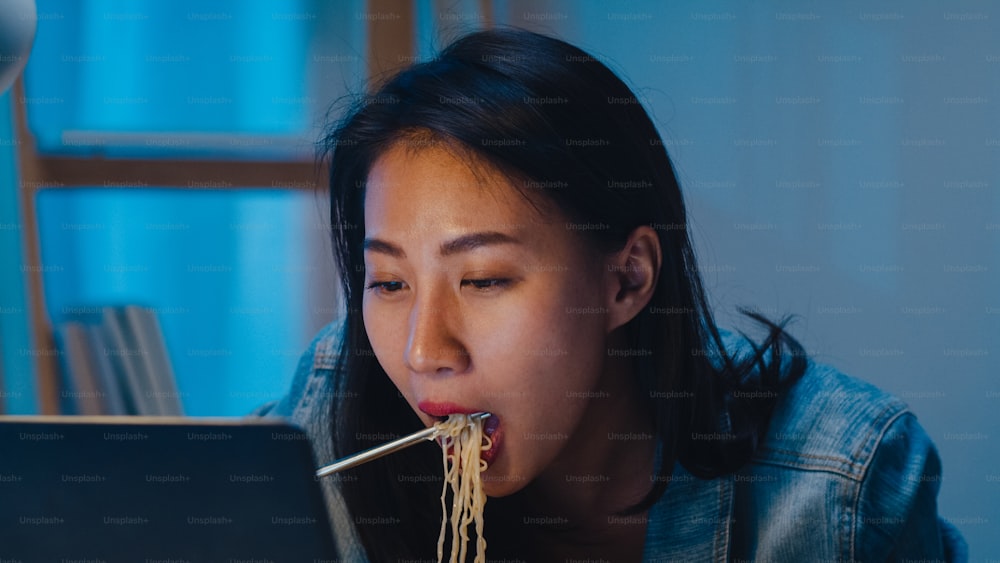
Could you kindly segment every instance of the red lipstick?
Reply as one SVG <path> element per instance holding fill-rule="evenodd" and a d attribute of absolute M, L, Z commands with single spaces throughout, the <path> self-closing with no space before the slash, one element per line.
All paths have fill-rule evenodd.
<path fill-rule="evenodd" d="M 439 417 L 446 417 L 451 414 L 470 414 L 481 411 L 475 409 L 463 407 L 453 403 L 445 402 L 421 401 L 418 405 L 419 409 L 430 416 Z"/>

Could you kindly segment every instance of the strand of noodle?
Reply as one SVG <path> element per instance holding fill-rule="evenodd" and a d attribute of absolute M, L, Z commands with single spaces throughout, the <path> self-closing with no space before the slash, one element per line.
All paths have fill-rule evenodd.
<path fill-rule="evenodd" d="M 486 499 L 482 486 L 481 472 L 487 468 L 487 463 L 480 458 L 481 452 L 490 448 L 493 440 L 483 434 L 482 420 L 470 420 L 467 415 L 451 415 L 448 419 L 435 425 L 441 435 L 442 459 L 445 474 L 441 498 L 443 518 L 437 546 L 438 563 L 442 563 L 444 559 L 444 545 L 447 527 L 451 527 L 451 538 L 450 563 L 466 562 L 469 536 L 467 527 L 474 522 L 476 534 L 476 550 L 475 563 L 485 563 L 485 545 L 483 511 Z M 446 499 L 449 488 L 452 494 L 451 512 L 448 516 Z"/>
<path fill-rule="evenodd" d="M 468 532 L 468 526 L 473 521 L 474 497 L 476 492 L 475 485 L 476 478 L 479 474 L 479 460 L 481 449 L 472 447 L 470 437 L 477 432 L 463 432 L 461 437 L 462 443 L 462 465 L 461 494 L 463 504 L 461 515 L 460 531 L 462 536 L 459 557 L 459 561 L 466 561 L 467 544 L 469 539 Z M 475 470 L 468 470 L 474 466 Z"/>
<path fill-rule="evenodd" d="M 461 540 L 461 536 L 458 531 L 460 506 L 462 499 L 460 487 L 461 471 L 461 455 L 462 445 L 461 434 L 465 426 L 459 415 L 449 419 L 450 449 L 451 453 L 450 457 L 451 463 L 446 469 L 446 473 L 452 494 L 452 503 L 450 512 L 446 513 L 450 515 L 449 522 L 451 526 L 451 533 L 452 543 L 450 551 L 450 563 L 457 563 Z"/>
<path fill-rule="evenodd" d="M 451 440 L 449 436 L 444 436 L 441 443 L 442 449 L 442 461 L 445 472 L 444 481 L 445 485 L 442 489 L 440 502 L 443 515 L 447 515 L 446 497 L 447 489 L 447 485 L 450 479 L 448 465 L 448 450 Z M 437 545 L 437 562 L 441 563 L 443 559 L 443 551 L 446 529 L 444 517 L 443 517 Z"/>
<path fill-rule="evenodd" d="M 467 426 L 462 426 L 455 441 L 460 445 L 453 451 L 456 461 L 452 462 L 458 467 L 458 474 L 456 478 L 458 489 L 453 505 L 452 520 L 452 528 L 457 531 L 457 549 L 453 550 L 452 557 L 454 562 L 465 562 L 465 558 L 468 539 L 465 513 L 468 509 L 470 490 L 470 484 L 468 476 L 468 440 L 470 431 L 466 430 Z"/>
<path fill-rule="evenodd" d="M 451 476 L 452 504 L 450 514 L 452 534 L 452 543 L 450 563 L 458 563 L 457 556 L 461 541 L 461 537 L 459 533 L 459 521 L 460 505 L 464 499 L 461 494 L 461 453 L 462 443 L 460 433 L 454 437 L 451 463 L 452 461 Z"/>
<path fill-rule="evenodd" d="M 482 490 L 481 473 L 484 463 L 480 458 L 482 450 L 482 438 L 477 441 L 474 437 L 479 433 L 475 431 L 463 434 L 463 468 L 475 468 L 464 472 L 462 482 L 464 506 L 461 527 L 463 537 L 460 554 L 459 561 L 465 561 L 468 539 L 468 528 L 470 524 L 476 523 L 477 534 L 483 532 L 478 524 L 482 517 Z M 477 549 L 482 536 L 478 535 L 477 540 Z M 477 559 L 481 552 L 477 550 Z"/>
<path fill-rule="evenodd" d="M 477 559 L 481 557 L 485 563 L 486 541 L 484 535 L 484 525 L 483 510 L 486 500 L 485 493 L 483 489 L 481 473 L 487 469 L 487 463 L 481 459 L 477 459 L 479 466 L 479 471 L 475 472 L 476 485 L 474 490 L 478 492 L 476 502 L 478 508 L 474 511 L 477 542 Z M 480 447 L 480 451 L 488 450 L 492 443 L 489 437 L 486 437 L 486 444 Z"/>

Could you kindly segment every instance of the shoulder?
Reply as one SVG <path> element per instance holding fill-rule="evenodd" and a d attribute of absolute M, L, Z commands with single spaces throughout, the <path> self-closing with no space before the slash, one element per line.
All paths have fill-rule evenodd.
<path fill-rule="evenodd" d="M 845 374 L 830 366 L 810 362 L 802 378 L 778 400 L 766 434 L 755 456 L 755 460 L 807 469 L 826 470 L 856 480 L 863 479 L 876 451 L 888 435 L 891 428 L 916 423 L 905 402 L 871 384 Z"/>
<path fill-rule="evenodd" d="M 758 544 L 758 556 L 772 549 L 801 547 L 803 556 L 817 550 L 856 560 L 881 560 L 930 556 L 961 561 L 965 543 L 952 527 L 937 516 L 936 500 L 941 478 L 941 461 L 933 442 L 904 401 L 871 384 L 846 374 L 831 366 L 811 361 L 801 378 L 778 398 L 768 429 L 749 464 L 734 477 L 737 487 L 737 509 L 745 520 L 755 522 L 754 531 L 769 530 L 768 540 Z M 790 521 L 775 521 L 776 515 L 750 508 L 781 505 L 796 516 Z M 830 532 L 820 541 L 808 530 L 825 529 Z"/>
<path fill-rule="evenodd" d="M 306 355 L 311 357 L 310 366 L 312 370 L 321 369 L 335 369 L 338 357 L 339 357 L 342 331 L 342 322 L 335 321 L 322 328 L 317 334 L 313 340 Z M 301 371 L 303 366 L 299 366 Z"/>
<path fill-rule="evenodd" d="M 753 461 L 831 472 L 856 480 L 862 479 L 875 451 L 892 425 L 902 418 L 912 417 L 905 402 L 869 383 L 845 374 L 833 367 L 808 359 L 805 371 L 799 379 L 778 397 L 767 429 L 756 450 Z M 720 330 L 727 353 L 735 359 L 747 359 L 755 350 L 742 335 Z M 774 391 L 762 391 L 761 399 L 775 399 Z M 765 360 L 770 361 L 770 351 L 765 354 Z"/>
<path fill-rule="evenodd" d="M 341 322 L 333 322 L 320 329 L 300 358 L 291 384 L 286 394 L 280 400 L 261 405 L 250 416 L 272 416 L 288 418 L 301 418 L 302 413 L 311 409 L 315 404 L 315 396 L 320 389 L 331 383 L 332 372 L 336 369 L 340 350 L 342 327 Z"/>

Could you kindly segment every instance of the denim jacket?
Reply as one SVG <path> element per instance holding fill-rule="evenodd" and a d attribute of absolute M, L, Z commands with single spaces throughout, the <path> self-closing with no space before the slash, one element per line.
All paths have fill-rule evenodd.
<path fill-rule="evenodd" d="M 810 363 L 807 372 L 778 403 L 765 437 L 751 461 L 736 473 L 707 481 L 693 476 L 677 463 L 664 494 L 649 511 L 644 554 L 645 562 L 766 561 L 967 561 L 967 547 L 958 530 L 937 515 L 936 499 L 941 478 L 941 464 L 935 447 L 905 403 L 871 385 L 820 364 Z M 301 360 L 289 393 L 280 401 L 262 406 L 253 414 L 282 417 L 303 428 L 311 439 L 318 465 L 332 461 L 329 428 L 329 415 L 338 342 L 338 328 L 331 324 L 319 334 Z M 334 476 L 321 480 L 341 561 L 366 561 L 338 489 L 351 483 Z M 747 351 L 745 343 L 727 333 L 726 348 L 736 354 Z"/>

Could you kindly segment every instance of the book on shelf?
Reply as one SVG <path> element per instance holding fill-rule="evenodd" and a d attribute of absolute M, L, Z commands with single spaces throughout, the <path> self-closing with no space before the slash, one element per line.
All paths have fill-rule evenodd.
<path fill-rule="evenodd" d="M 100 325 L 87 325 L 88 345 L 98 353 L 94 354 L 97 366 L 96 373 L 98 377 L 100 386 L 104 393 L 104 414 L 115 415 L 121 415 L 128 414 L 122 391 L 112 364 L 106 351 L 108 347 L 103 329 Z"/>
<path fill-rule="evenodd" d="M 146 399 L 150 399 L 150 407 L 160 415 L 177 416 L 182 414 L 182 407 L 172 368 L 159 323 L 154 311 L 150 309 L 134 306 L 127 306 L 120 312 L 123 314 L 126 328 L 126 334 L 134 338 L 129 342 L 143 352 L 137 357 L 139 370 L 144 374 L 148 389 Z"/>
<path fill-rule="evenodd" d="M 60 400 L 61 410 L 68 414 L 95 415 L 106 413 L 103 397 L 103 386 L 97 373 L 98 367 L 94 349 L 89 345 L 86 325 L 78 321 L 68 321 L 59 325 L 56 330 L 56 341 L 61 351 L 60 358 L 62 366 L 62 383 L 60 391 Z"/>
<path fill-rule="evenodd" d="M 133 305 L 85 309 L 100 312 L 74 316 L 59 321 L 54 328 L 62 362 L 61 410 L 66 414 L 121 414 L 155 416 L 182 416 L 183 409 L 161 327 L 153 310 Z"/>

